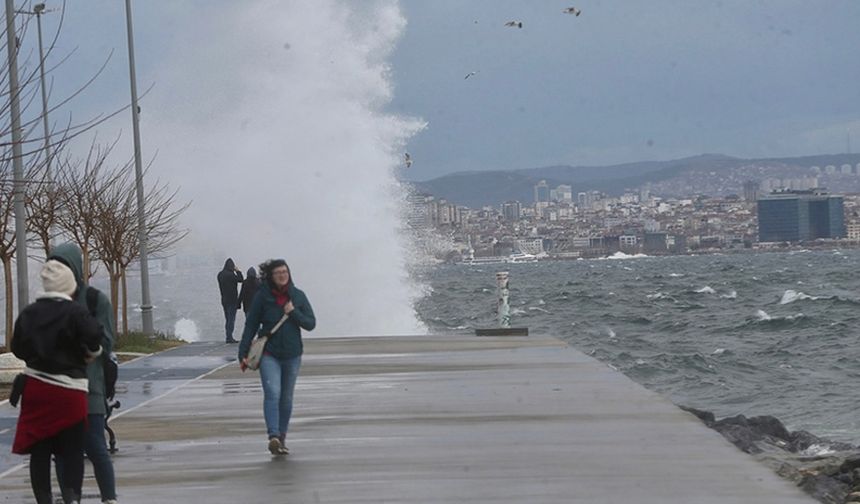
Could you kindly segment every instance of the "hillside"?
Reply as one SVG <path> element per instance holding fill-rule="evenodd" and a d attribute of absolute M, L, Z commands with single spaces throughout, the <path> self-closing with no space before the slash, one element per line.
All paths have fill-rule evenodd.
<path fill-rule="evenodd" d="M 596 190 L 617 196 L 627 190 L 637 190 L 647 184 L 653 194 L 668 197 L 678 197 L 699 194 L 713 195 L 742 194 L 742 184 L 747 180 L 798 178 L 815 176 L 810 167 L 833 165 L 838 168 L 845 164 L 851 164 L 853 173 L 849 175 L 819 175 L 819 186 L 836 188 L 844 192 L 860 191 L 860 177 L 857 173 L 860 154 L 844 154 L 809 156 L 790 158 L 744 159 L 716 154 L 707 154 L 698 156 L 668 161 L 647 161 L 607 166 L 553 166 L 507 171 L 483 171 L 459 172 L 414 184 L 418 190 L 455 203 L 473 208 L 515 200 L 527 203 L 533 202 L 533 186 L 543 179 L 552 187 L 562 184 L 571 185 L 573 193 Z"/>

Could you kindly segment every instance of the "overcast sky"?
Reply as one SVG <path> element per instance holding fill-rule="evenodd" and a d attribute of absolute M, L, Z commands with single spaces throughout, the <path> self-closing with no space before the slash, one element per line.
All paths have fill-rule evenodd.
<path fill-rule="evenodd" d="M 860 27 L 860 2 L 853 0 L 571 0 L 402 0 L 398 2 L 341 2 L 356 29 L 380 30 L 380 20 L 356 14 L 366 4 L 389 3 L 399 6 L 406 24 L 387 59 L 392 94 L 385 110 L 425 121 L 427 126 L 404 146 L 415 160 L 405 177 L 421 180 L 460 170 L 513 169 L 557 164 L 596 165 L 650 159 L 667 159 L 708 152 L 747 157 L 790 156 L 847 151 L 847 131 L 853 128 L 856 150 L 860 147 Z M 63 75 L 90 72 L 111 49 L 116 50 L 98 92 L 77 101 L 79 110 L 89 103 L 101 107 L 125 99 L 127 74 L 123 2 L 112 0 L 69 0 L 61 48 L 79 47 Z M 134 1 L 139 81 L 142 88 L 155 84 L 154 95 L 165 92 L 164 60 L 180 45 L 216 46 L 202 26 L 231 2 L 228 1 Z M 264 13 L 288 12 L 309 1 L 233 2 L 237 5 L 265 5 Z M 295 37 L 285 27 L 282 40 L 259 48 L 263 64 L 266 54 Z M 583 10 L 579 18 L 561 12 L 570 4 Z M 504 27 L 509 20 L 523 21 L 523 29 Z M 152 110 L 143 119 L 152 121 L 164 111 Z M 195 75 L 217 81 L 222 75 Z M 218 41 L 241 45 L 243 40 Z"/>
<path fill-rule="evenodd" d="M 584 0 L 580 1 L 478 0 L 402 1 L 408 24 L 391 62 L 396 87 L 392 107 L 399 112 L 421 116 L 429 125 L 409 143 L 414 162 L 410 176 L 420 180 L 459 170 L 510 169 L 558 164 L 597 165 L 651 159 L 668 159 L 708 152 L 747 157 L 789 156 L 846 151 L 846 130 L 853 124 L 855 150 L 860 147 L 860 33 L 860 2 L 853 0 Z M 579 18 L 561 13 L 570 4 L 583 10 Z M 508 20 L 523 21 L 523 29 L 504 27 Z M 473 70 L 479 73 L 464 81 L 464 76 Z"/>

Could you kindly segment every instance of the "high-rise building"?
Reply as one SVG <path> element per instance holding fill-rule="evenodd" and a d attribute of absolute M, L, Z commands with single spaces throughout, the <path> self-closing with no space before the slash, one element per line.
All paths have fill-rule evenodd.
<path fill-rule="evenodd" d="M 752 202 L 758 200 L 759 187 L 759 183 L 755 181 L 747 181 L 743 183 L 743 190 L 744 200 L 748 202 Z"/>
<path fill-rule="evenodd" d="M 549 186 L 545 180 L 540 180 L 534 187 L 534 199 L 535 203 L 550 202 L 550 190 Z"/>
<path fill-rule="evenodd" d="M 771 194 L 758 200 L 758 215 L 759 241 L 764 242 L 802 241 L 823 238 L 841 238 L 846 236 L 844 217 L 844 202 L 841 196 L 830 195 L 817 191 L 788 191 Z"/>
<path fill-rule="evenodd" d="M 519 219 L 521 215 L 521 205 L 519 201 L 508 201 L 503 203 L 501 207 L 501 212 L 504 219 L 508 221 L 515 221 Z"/>

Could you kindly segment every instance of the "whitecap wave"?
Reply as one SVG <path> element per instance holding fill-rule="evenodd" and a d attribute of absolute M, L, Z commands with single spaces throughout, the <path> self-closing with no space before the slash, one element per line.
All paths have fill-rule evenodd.
<path fill-rule="evenodd" d="M 716 292 L 712 287 L 708 286 L 705 286 L 695 291 L 696 293 L 709 294 L 716 294 Z"/>
<path fill-rule="evenodd" d="M 789 289 L 784 292 L 781 299 L 779 304 L 783 305 L 791 303 L 800 300 L 817 300 L 822 299 L 821 297 L 808 295 L 802 292 Z"/>
<path fill-rule="evenodd" d="M 631 255 L 620 251 L 615 253 L 610 256 L 603 258 L 598 258 L 601 260 L 621 260 L 630 259 L 645 258 L 650 256 L 643 254 L 639 253 Z"/>
<path fill-rule="evenodd" d="M 759 322 L 784 321 L 792 322 L 807 317 L 804 313 L 800 312 L 795 314 L 781 317 L 773 317 L 763 310 L 759 309 L 756 313 L 756 317 Z"/>
<path fill-rule="evenodd" d="M 730 293 L 720 295 L 720 298 L 725 299 L 736 299 L 737 297 L 737 291 L 733 290 L 729 292 Z"/>

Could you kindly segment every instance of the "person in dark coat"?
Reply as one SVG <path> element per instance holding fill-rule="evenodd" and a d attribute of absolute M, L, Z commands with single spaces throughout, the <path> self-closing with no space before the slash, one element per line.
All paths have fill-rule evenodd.
<path fill-rule="evenodd" d="M 82 251 L 75 243 L 67 242 L 58 245 L 51 250 L 49 259 L 58 261 L 72 270 L 78 287 L 74 300 L 94 316 L 101 326 L 101 338 L 102 354 L 87 365 L 88 395 L 86 436 L 84 446 L 86 457 L 91 463 L 102 501 L 108 504 L 115 504 L 117 496 L 114 467 L 106 445 L 105 434 L 107 408 L 105 366 L 111 355 L 115 338 L 115 329 L 112 304 L 105 293 L 88 285 L 84 272 Z M 64 460 L 62 456 L 55 457 L 58 481 L 62 481 L 64 470 Z M 95 292 L 95 306 L 91 306 L 88 298 L 91 290 Z"/>
<path fill-rule="evenodd" d="M 247 271 L 245 280 L 243 281 L 239 295 L 239 300 L 246 316 L 251 306 L 253 299 L 259 288 L 260 284 L 256 271 L 254 267 L 250 267 Z"/>
<path fill-rule="evenodd" d="M 101 354 L 102 327 L 86 308 L 72 300 L 78 287 L 72 270 L 58 261 L 48 260 L 44 265 L 40 274 L 45 292 L 22 311 L 15 323 L 11 346 L 13 353 L 26 362 L 25 379 L 20 405 L 21 409 L 12 448 L 14 454 L 31 454 L 29 467 L 31 484 L 37 504 L 49 504 L 53 502 L 51 486 L 51 455 L 64 458 L 61 489 L 63 501 L 67 504 L 80 501 L 84 467 L 84 451 L 86 431 L 88 391 L 87 364 Z"/>
<path fill-rule="evenodd" d="M 245 371 L 248 366 L 247 356 L 253 339 L 258 334 L 267 334 L 285 314 L 288 318 L 267 341 L 259 368 L 264 396 L 263 408 L 268 438 L 268 449 L 274 455 L 284 455 L 288 453 L 285 442 L 293 404 L 293 395 L 300 367 L 303 350 L 301 330 L 312 331 L 316 324 L 315 315 L 305 293 L 294 286 L 288 265 L 283 259 L 273 259 L 260 266 L 264 282 L 254 299 L 247 315 L 238 354 L 241 371 Z"/>
<path fill-rule="evenodd" d="M 244 280 L 241 272 L 235 265 L 232 258 L 228 258 L 225 262 L 224 268 L 217 274 L 217 279 L 221 296 L 221 302 L 225 316 L 225 323 L 226 343 L 238 343 L 233 337 L 235 323 L 236 313 L 239 307 L 238 287 Z"/>

